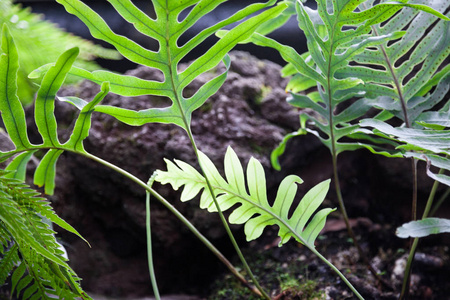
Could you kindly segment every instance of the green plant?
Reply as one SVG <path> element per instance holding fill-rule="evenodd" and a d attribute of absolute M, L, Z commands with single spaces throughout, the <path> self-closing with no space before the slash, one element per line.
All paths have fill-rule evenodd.
<path fill-rule="evenodd" d="M 416 220 L 417 193 L 416 159 L 426 160 L 428 164 L 427 174 L 432 178 L 448 185 L 448 175 L 431 173 L 430 164 L 449 171 L 448 150 L 448 118 L 449 102 L 445 103 L 437 112 L 433 109 L 446 99 L 449 87 L 449 66 L 446 61 L 449 51 L 449 18 L 441 14 L 448 10 L 448 3 L 444 1 L 419 1 L 413 4 L 402 1 L 382 1 L 374 6 L 375 1 L 317 1 L 318 9 L 314 10 L 304 6 L 300 1 L 289 1 L 291 8 L 286 14 L 270 22 L 249 40 L 256 44 L 277 49 L 288 64 L 283 70 L 283 75 L 292 77 L 287 87 L 292 93 L 288 100 L 293 106 L 300 108 L 302 129 L 288 135 L 273 153 L 272 160 L 274 167 L 280 168 L 277 159 L 284 152 L 288 139 L 309 132 L 317 136 L 330 150 L 333 162 L 334 182 L 341 210 L 349 233 L 360 253 L 362 252 L 349 225 L 339 182 L 337 159 L 340 152 L 365 148 L 375 153 L 391 157 L 412 157 L 413 192 L 412 219 Z M 299 26 L 306 35 L 309 52 L 301 55 L 291 48 L 283 45 L 263 35 L 281 26 L 295 10 L 297 15 Z M 372 106 L 380 110 L 375 117 L 359 122 Z M 395 128 L 385 122 L 398 118 L 404 122 L 403 128 Z M 434 196 L 432 191 L 423 217 L 426 218 Z M 409 271 L 407 271 L 402 296 L 405 292 Z M 313 121 L 314 127 L 305 126 L 308 120 Z M 411 251 L 409 265 L 414 255 L 414 245 Z M 377 275 L 366 259 L 373 274 Z M 437 22 L 435 16 L 443 19 Z M 310 90 L 317 85 L 317 89 Z"/>
<path fill-rule="evenodd" d="M 33 13 L 28 9 L 24 9 L 19 5 L 13 5 L 11 0 L 2 0 L 0 3 L 0 24 L 7 23 L 13 36 L 14 36 L 21 63 L 19 70 L 18 83 L 20 87 L 18 91 L 19 98 L 26 104 L 30 104 L 37 90 L 35 84 L 28 78 L 28 74 L 42 65 L 56 61 L 60 53 L 63 51 L 76 46 L 80 48 L 80 54 L 75 64 L 90 71 L 100 68 L 93 60 L 97 57 L 111 59 L 120 59 L 120 55 L 115 50 L 103 48 L 91 42 L 65 32 L 54 25 L 54 24 L 44 20 L 38 15 Z M 68 83 L 74 83 L 77 78 L 72 78 Z"/>
<path fill-rule="evenodd" d="M 43 221 L 44 218 L 81 237 L 76 230 L 55 214 L 50 205 L 49 201 L 41 197 L 40 194 L 18 180 L 11 177 L 11 173 L 0 169 L 0 253 L 2 257 L 0 261 L 0 285 L 4 285 L 11 273 L 11 295 L 15 293 L 17 298 L 30 299 L 50 299 L 55 296 L 61 299 L 72 299 L 78 297 L 85 299 L 92 299 L 81 289 L 79 280 L 75 273 L 66 262 L 65 253 L 56 239 L 51 225 Z"/>
<path fill-rule="evenodd" d="M 136 63 L 161 70 L 164 81 L 150 81 L 103 71 L 90 72 L 72 65 L 79 51 L 76 47 L 63 53 L 55 64 L 48 64 L 34 71 L 29 77 L 41 81 L 36 102 L 35 121 L 43 140 L 42 145 L 32 145 L 27 138 L 24 112 L 16 95 L 16 59 L 13 41 L 4 28 L 2 46 L 6 55 L 1 68 L 3 80 L 0 85 L 2 119 L 16 149 L 1 154 L 2 161 L 15 156 L 8 168 L 23 180 L 26 164 L 36 150 L 47 151 L 35 173 L 35 183 L 45 187 L 46 193 L 53 193 L 56 161 L 63 151 L 70 151 L 87 157 L 111 168 L 135 182 L 147 191 L 147 214 L 150 215 L 150 195 L 161 202 L 173 213 L 246 285 L 252 287 L 237 270 L 165 199 L 152 188 L 153 180 L 171 184 L 175 190 L 184 185 L 181 199 L 186 202 L 201 193 L 201 207 L 218 213 L 247 273 L 258 288 L 252 290 L 266 299 L 270 298 L 251 273 L 222 212 L 233 207 L 229 222 L 244 224 L 247 240 L 258 238 L 267 225 L 278 225 L 282 244 L 292 237 L 304 245 L 333 269 L 358 297 L 363 299 L 342 273 L 315 249 L 314 242 L 332 209 L 323 209 L 314 214 L 328 191 L 328 181 L 319 184 L 308 192 L 296 207 L 293 201 L 300 178 L 290 175 L 283 180 L 273 203 L 267 200 L 263 167 L 254 159 L 250 160 L 246 176 L 236 153 L 230 147 L 225 157 L 225 180 L 207 157 L 199 151 L 190 127 L 192 113 L 220 88 L 226 77 L 230 62 L 227 52 L 240 42 L 252 42 L 277 49 L 289 64 L 284 70 L 284 75 L 295 75 L 288 85 L 291 90 L 297 92 L 318 86 L 316 90 L 307 94 L 291 94 L 290 103 L 301 108 L 312 108 L 316 113 L 308 116 L 304 111 L 300 121 L 304 126 L 307 120 L 314 120 L 318 130 L 305 126 L 285 140 L 279 149 L 284 148 L 290 137 L 310 132 L 318 136 L 330 150 L 333 160 L 335 185 L 342 211 L 348 223 L 340 190 L 337 163 L 338 154 L 344 151 L 366 148 L 373 152 L 389 156 L 405 156 L 423 159 L 434 165 L 445 165 L 449 160 L 442 155 L 447 153 L 424 140 L 418 145 L 406 138 L 402 128 L 395 128 L 395 138 L 385 122 L 397 117 L 412 125 L 408 120 L 415 120 L 418 125 L 433 128 L 431 134 L 422 128 L 407 128 L 415 135 L 425 134 L 429 138 L 443 131 L 448 105 L 438 112 L 439 122 L 432 121 L 437 116 L 427 111 L 444 99 L 442 92 L 446 87 L 448 69 L 443 62 L 449 47 L 441 39 L 437 52 L 413 52 L 401 76 L 397 76 L 391 55 L 398 55 L 393 49 L 400 45 L 400 57 L 412 49 L 410 41 L 425 45 L 437 35 L 448 32 L 448 23 L 424 23 L 422 34 L 427 38 L 411 36 L 400 22 L 404 14 L 422 23 L 423 11 L 446 19 L 439 10 L 420 4 L 410 4 L 405 1 L 385 2 L 374 5 L 374 0 L 361 4 L 357 1 L 318 1 L 318 11 L 304 7 L 299 1 L 284 1 L 274 6 L 276 0 L 252 4 L 201 32 L 183 45 L 179 45 L 179 37 L 205 15 L 226 0 L 153 1 L 156 18 L 151 18 L 138 9 L 130 0 L 109 0 L 120 15 L 140 32 L 160 43 L 158 52 L 147 50 L 128 38 L 115 34 L 101 17 L 79 0 L 56 0 L 86 24 L 93 36 L 111 44 L 125 57 Z M 128 172 L 86 152 L 82 141 L 88 136 L 91 116 L 94 111 L 108 114 L 129 125 L 137 126 L 152 122 L 175 124 L 186 131 L 199 162 L 200 171 L 180 161 L 167 161 L 168 171 L 159 171 L 147 184 Z M 80 111 L 72 135 L 64 144 L 58 140 L 56 119 L 53 114 L 55 95 L 68 74 L 94 81 L 102 86 L 99 93 L 90 103 L 76 97 L 57 98 L 76 106 Z M 306 35 L 310 52 L 302 55 L 263 35 L 281 26 L 293 12 L 297 14 L 300 27 Z M 155 95 L 168 97 L 172 102 L 170 106 L 136 111 L 98 104 L 108 92 L 126 96 Z M 395 102 L 396 96 L 404 93 L 402 83 L 412 67 L 423 62 L 416 58 L 427 53 L 433 68 L 426 67 L 422 79 L 409 81 L 418 89 Z M 218 41 L 183 70 L 178 69 L 179 61 L 207 38 L 216 33 L 221 37 Z M 226 70 L 207 82 L 188 98 L 183 95 L 184 89 L 197 77 L 222 63 Z M 150 271 L 155 294 L 159 297 L 152 264 L 151 242 L 148 238 Z M 375 118 L 358 123 L 371 106 L 381 111 Z M 218 30 L 235 23 L 236 27 L 227 32 Z M 380 57 L 372 50 L 378 47 L 384 55 Z M 447 177 L 442 174 L 433 174 L 443 182 Z M 384 63 L 384 72 L 372 67 Z M 394 15 L 404 7 L 414 8 L 413 12 L 404 10 Z M 180 13 L 189 10 L 185 18 L 180 20 Z M 438 33 L 424 34 L 427 28 Z M 409 116 L 408 107 L 413 111 L 414 118 Z M 356 241 L 348 225 L 350 236 Z M 389 25 L 378 26 L 382 22 Z"/>
<path fill-rule="evenodd" d="M 259 291 L 254 291 L 266 298 L 270 298 L 258 283 L 245 261 L 224 217 L 219 202 L 225 197 L 216 197 L 216 190 L 231 187 L 222 180 L 218 182 L 217 171 L 197 148 L 190 127 L 192 112 L 203 104 L 209 96 L 217 91 L 225 79 L 227 71 L 210 80 L 190 98 L 183 97 L 183 90 L 194 78 L 223 62 L 228 69 L 230 62 L 227 52 L 237 43 L 248 38 L 262 24 L 285 9 L 285 4 L 273 6 L 275 1 L 250 5 L 228 18 L 206 29 L 181 47 L 177 43 L 178 38 L 201 17 L 224 1 L 158 2 L 154 3 L 157 19 L 150 19 L 128 0 L 110 0 L 111 3 L 122 16 L 144 34 L 160 42 L 159 52 L 146 50 L 131 40 L 113 33 L 104 21 L 95 12 L 78 0 L 60 0 L 68 11 L 78 16 L 89 28 L 94 37 L 100 38 L 114 45 L 121 54 L 134 62 L 161 70 L 165 77 L 163 82 L 148 81 L 104 71 L 89 72 L 72 65 L 78 53 L 77 47 L 63 53 L 55 64 L 44 66 L 29 76 L 41 80 L 35 106 L 35 121 L 43 141 L 42 145 L 32 145 L 27 138 L 24 112 L 15 93 L 16 69 L 3 68 L 5 81 L 1 91 L 3 119 L 10 137 L 17 149 L 2 154 L 2 160 L 17 155 L 9 166 L 22 179 L 27 162 L 35 151 L 42 150 L 47 152 L 37 167 L 34 178 L 35 184 L 45 187 L 45 193 L 53 194 L 56 162 L 63 151 L 69 151 L 88 157 L 113 169 L 137 183 L 176 214 L 244 283 L 248 284 L 234 268 L 191 224 L 151 187 L 151 181 L 147 184 L 125 171 L 86 152 L 82 144 L 89 132 L 91 114 L 95 111 L 109 114 L 130 125 L 140 125 L 150 122 L 171 123 L 182 127 L 187 133 L 198 156 L 203 176 L 204 199 L 208 198 L 217 210 L 243 264 Z M 303 227 L 316 208 L 321 204 L 328 186 L 328 182 L 318 185 L 319 195 L 309 194 L 302 203 L 292 219 L 288 219 L 288 211 L 291 206 L 299 178 L 289 176 L 282 184 L 275 208 L 283 202 L 283 196 L 288 202 L 282 206 L 281 214 L 276 215 L 265 198 L 265 185 L 256 185 L 251 195 L 253 202 L 240 202 L 243 207 L 254 207 L 257 214 L 268 210 L 268 216 L 275 216 L 283 234 L 283 240 L 287 241 L 291 235 L 303 243 L 334 269 L 359 297 L 358 293 L 340 272 L 314 249 L 314 240 L 324 225 L 326 215 L 332 210 L 326 209 L 318 213 L 302 233 Z M 101 84 L 101 91 L 90 103 L 75 97 L 58 98 L 76 106 L 80 111 L 71 136 L 64 144 L 59 141 L 57 133 L 57 123 L 53 113 L 56 94 L 67 75 L 76 75 Z M 110 92 L 128 96 L 149 95 L 166 96 L 172 100 L 172 105 L 165 108 L 151 108 L 141 111 L 135 111 L 97 104 Z M 232 29 L 204 54 L 180 72 L 177 67 L 180 60 L 206 38 L 225 26 L 237 22 L 262 9 L 268 9 L 244 21 Z M 240 164 L 235 155 L 233 161 L 227 163 L 227 173 L 230 179 L 241 181 L 236 186 L 244 197 L 246 180 L 239 170 Z M 253 222 L 263 217 L 259 217 L 249 220 L 249 216 L 238 221 L 246 223 L 246 228 L 258 230 L 259 234 L 251 235 L 255 238 L 260 235 L 264 226 L 258 226 Z M 178 22 L 180 12 L 196 3 L 187 17 Z M 261 173 L 262 167 L 253 159 L 251 171 Z M 152 259 L 149 253 L 150 270 L 156 296 L 158 294 L 151 263 Z M 301 217 L 305 203 L 313 206 L 306 208 L 306 215 Z M 14 48 L 12 39 L 8 39 L 4 44 Z M 270 225 L 274 222 L 267 218 L 264 225 Z M 247 177 L 248 182 L 254 182 L 256 177 Z M 8 36 L 5 26 L 4 36 Z"/>

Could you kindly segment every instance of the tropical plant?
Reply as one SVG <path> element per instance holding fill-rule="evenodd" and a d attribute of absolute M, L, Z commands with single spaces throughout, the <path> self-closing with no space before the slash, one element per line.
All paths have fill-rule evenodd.
<path fill-rule="evenodd" d="M 295 208 L 293 214 L 289 214 L 290 209 L 292 208 L 297 189 L 296 184 L 304 183 L 298 176 L 290 175 L 281 182 L 276 198 L 271 206 L 267 200 L 266 189 L 265 172 L 260 162 L 253 158 L 249 161 L 245 176 L 238 157 L 232 148 L 228 148 L 225 158 L 225 172 L 226 180 L 222 177 L 210 159 L 200 151 L 200 161 L 205 168 L 206 176 L 211 178 L 210 183 L 213 189 L 213 195 L 209 192 L 207 180 L 193 167 L 182 161 L 175 161 L 176 165 L 166 159 L 167 171 L 158 171 L 155 180 L 164 184 L 170 183 L 175 190 L 184 185 L 181 201 L 191 200 L 202 190 L 200 201 L 200 207 L 211 212 L 216 212 L 217 208 L 214 204 L 214 196 L 223 212 L 239 203 L 240 205 L 228 216 L 231 224 L 245 224 L 245 233 L 248 241 L 254 240 L 260 236 L 266 226 L 275 225 L 279 227 L 280 246 L 287 242 L 292 237 L 309 248 L 314 249 L 314 242 L 325 224 L 327 215 L 334 209 L 326 208 L 319 211 L 310 219 L 323 201 L 328 191 L 329 180 L 320 183 L 311 189 L 303 198 Z"/>
<path fill-rule="evenodd" d="M 11 294 L 21 299 L 50 299 L 56 296 L 60 299 L 73 299 L 79 297 L 83 299 L 92 299 L 81 289 L 79 279 L 67 263 L 64 250 L 56 240 L 55 233 L 49 223 L 42 220 L 44 218 L 81 237 L 75 229 L 58 217 L 52 209 L 49 201 L 41 197 L 40 194 L 18 180 L 11 177 L 12 173 L 0 169 L 0 253 L 2 257 L 0 261 L 0 286 L 4 285 L 9 277 L 11 278 Z"/>
<path fill-rule="evenodd" d="M 375 6 L 375 1 L 317 1 L 317 11 L 306 7 L 299 1 L 290 1 L 291 8 L 287 14 L 266 24 L 259 34 L 254 34 L 250 40 L 256 44 L 277 49 L 288 64 L 283 70 L 283 75 L 292 77 L 286 89 L 292 92 L 287 102 L 300 109 L 302 127 L 296 132 L 287 135 L 278 148 L 273 152 L 272 161 L 275 168 L 280 168 L 278 157 L 284 152 L 288 139 L 309 132 L 317 136 L 330 151 L 333 159 L 334 181 L 341 210 L 350 235 L 358 249 L 362 252 L 350 227 L 340 188 L 337 161 L 340 152 L 365 148 L 375 153 L 391 157 L 412 157 L 428 161 L 428 175 L 434 179 L 448 184 L 448 175 L 431 173 L 430 164 L 449 171 L 448 150 L 448 115 L 448 101 L 438 112 L 433 109 L 446 98 L 449 87 L 449 67 L 447 59 L 449 51 L 449 18 L 443 15 L 450 5 L 445 1 L 419 1 L 412 4 L 402 1 L 382 1 Z M 283 45 L 263 35 L 281 26 L 295 10 L 297 15 L 299 26 L 306 35 L 309 52 L 301 55 L 291 48 Z M 405 128 L 394 128 L 386 122 L 396 117 L 402 119 Z M 380 110 L 375 117 L 359 122 L 372 106 Z M 412 210 L 415 221 L 417 197 L 417 181 L 415 178 Z M 416 161 L 412 159 L 412 174 L 416 178 Z M 313 127 L 305 125 L 309 119 Z M 375 128 L 371 132 L 366 128 Z M 431 196 L 428 205 L 433 201 Z M 412 249 L 410 258 L 414 256 Z"/>
<path fill-rule="evenodd" d="M 6 129 L 17 149 L 1 153 L 2 161 L 15 156 L 8 168 L 23 180 L 26 166 L 34 152 L 41 150 L 47 152 L 38 165 L 34 177 L 35 185 L 44 186 L 46 194 L 53 194 L 56 162 L 63 151 L 69 151 L 88 157 L 109 167 L 133 180 L 165 205 L 185 223 L 244 283 L 249 284 L 220 253 L 166 200 L 151 188 L 151 180 L 146 184 L 131 174 L 86 152 L 82 143 L 89 133 L 91 116 L 94 111 L 109 114 L 130 125 L 140 125 L 151 122 L 170 123 L 180 126 L 186 131 L 198 156 L 206 190 L 203 195 L 214 204 L 244 265 L 246 262 L 221 211 L 223 207 L 218 203 L 225 197 L 217 197 L 215 189 L 231 187 L 223 180 L 217 181 L 217 171 L 197 148 L 190 128 L 191 114 L 216 92 L 225 80 L 230 63 L 227 53 L 237 43 L 248 38 L 262 24 L 285 9 L 284 3 L 273 7 L 274 1 L 250 5 L 224 20 L 206 29 L 182 46 L 178 46 L 178 38 L 204 15 L 224 1 L 154 2 L 156 20 L 148 17 L 128 0 L 110 0 L 111 3 L 122 16 L 144 34 L 157 40 L 160 45 L 159 52 L 154 52 L 143 48 L 136 43 L 111 31 L 104 20 L 79 0 L 60 0 L 67 10 L 83 20 L 94 36 L 112 44 L 124 56 L 134 62 L 158 69 L 164 74 L 164 81 L 160 82 L 144 80 L 130 76 L 125 76 L 105 71 L 90 72 L 72 65 L 80 50 L 73 48 L 63 53 L 55 64 L 47 65 L 35 71 L 30 77 L 41 80 L 35 104 L 35 121 L 43 142 L 39 145 L 33 145 L 28 141 L 24 112 L 16 94 L 17 58 L 14 43 L 5 25 L 3 32 L 4 62 L 2 69 L 1 110 Z M 317 213 L 303 232 L 304 225 L 323 200 L 328 186 L 327 181 L 315 188 L 297 208 L 294 218 L 288 219 L 287 213 L 292 204 L 297 184 L 301 179 L 289 176 L 282 184 L 274 208 L 267 203 L 265 185 L 251 185 L 255 190 L 250 195 L 253 201 L 240 203 L 245 207 L 255 206 L 255 213 L 261 213 L 261 207 L 276 217 L 276 224 L 281 226 L 284 242 L 292 235 L 303 243 L 334 269 L 356 294 L 361 297 L 345 277 L 314 248 L 314 240 L 324 226 L 326 216 L 332 209 L 326 209 Z M 71 136 L 64 144 L 59 141 L 54 113 L 54 103 L 57 92 L 68 75 L 75 75 L 101 84 L 101 90 L 90 103 L 76 97 L 57 98 L 75 105 L 80 111 Z M 117 107 L 98 105 L 108 92 L 129 96 L 148 95 L 165 96 L 172 100 L 172 105 L 165 108 L 151 108 L 141 111 L 128 110 Z M 263 9 L 267 9 L 241 22 L 183 71 L 178 70 L 179 61 L 205 39 L 223 27 L 237 22 Z M 183 90 L 193 79 L 222 63 L 226 64 L 226 70 L 205 84 L 190 98 L 183 97 Z M 240 196 L 244 195 L 246 180 L 239 171 L 241 167 L 236 155 L 231 162 L 227 160 L 227 179 L 239 180 L 236 187 L 240 189 Z M 264 227 L 254 223 L 255 218 L 248 216 L 237 221 L 247 223 L 246 227 L 261 232 Z M 270 298 L 246 266 L 254 284 L 265 298 Z M 149 252 L 150 271 L 156 296 L 158 292 L 151 264 L 152 258 Z M 261 173 L 261 165 L 252 160 L 252 166 L 249 170 Z M 179 14 L 194 5 L 187 17 L 180 21 Z M 277 216 L 274 212 L 279 204 L 282 209 Z M 265 221 L 266 226 L 274 223 L 270 218 Z M 255 177 L 247 177 L 248 182 L 255 182 Z M 169 174 L 176 179 L 177 174 Z M 283 198 L 287 201 L 282 206 Z M 225 184 L 220 187 L 217 183 Z"/>
<path fill-rule="evenodd" d="M 122 58 L 117 51 L 104 48 L 89 41 L 68 33 L 59 28 L 54 24 L 48 21 L 43 20 L 41 16 L 31 12 L 30 9 L 21 8 L 21 6 L 12 4 L 13 0 L 2 0 L 0 3 L 0 24 L 7 23 L 13 36 L 14 36 L 21 62 L 19 70 L 18 83 L 21 88 L 18 91 L 19 98 L 26 104 L 30 104 L 37 90 L 35 84 L 28 78 L 28 74 L 37 68 L 48 63 L 55 62 L 61 52 L 68 49 L 76 46 L 80 48 L 80 54 L 75 64 L 88 70 L 94 70 L 100 68 L 98 64 L 94 62 L 94 58 L 117 59 Z M 68 83 L 75 83 L 77 79 L 72 77 Z"/>

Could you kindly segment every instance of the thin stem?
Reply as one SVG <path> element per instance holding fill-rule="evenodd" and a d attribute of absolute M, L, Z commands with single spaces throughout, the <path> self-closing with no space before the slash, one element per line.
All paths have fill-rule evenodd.
<path fill-rule="evenodd" d="M 427 203 L 422 216 L 422 219 L 426 218 L 430 215 L 430 211 L 436 194 L 439 183 L 438 181 L 434 181 L 432 188 L 430 192 L 429 199 L 428 197 Z M 438 174 L 442 174 L 446 171 L 444 169 L 440 169 L 438 173 Z M 450 188 L 449 190 L 446 192 L 450 192 Z"/>
<path fill-rule="evenodd" d="M 357 249 L 358 253 L 366 265 L 368 269 L 376 279 L 386 287 L 391 290 L 394 290 L 390 283 L 383 279 L 374 268 L 357 240 L 356 236 L 349 222 L 349 219 L 345 207 L 341 190 L 337 166 L 337 157 L 333 154 L 333 163 L 334 183 L 338 200 L 339 206 L 347 228 L 348 234 L 352 240 L 353 244 Z"/>
<path fill-rule="evenodd" d="M 248 282 L 236 269 L 233 265 L 205 236 L 201 234 L 193 224 L 188 220 L 173 206 L 163 197 L 152 188 L 138 178 L 132 174 L 124 170 L 119 167 L 104 160 L 98 157 L 88 153 L 75 152 L 85 156 L 121 174 L 137 184 L 147 191 L 160 202 L 183 223 L 205 246 L 225 265 L 238 280 L 255 293 L 259 295 L 259 291 L 252 287 Z"/>
<path fill-rule="evenodd" d="M 149 270 L 150 277 L 153 290 L 156 300 L 161 300 L 160 296 L 155 274 L 153 260 L 152 246 L 151 231 L 150 205 L 150 194 L 147 190 L 146 193 L 146 224 L 147 246 L 147 251 Z M 147 184 L 150 188 L 154 180 L 154 178 L 150 178 L 150 179 Z"/>
<path fill-rule="evenodd" d="M 417 170 L 417 159 L 413 158 L 411 158 L 411 163 L 413 182 L 413 191 L 412 210 L 412 219 L 413 221 L 417 220 L 417 191 L 418 187 Z"/>
<path fill-rule="evenodd" d="M 216 208 L 219 214 L 221 220 L 226 231 L 235 250 L 245 269 L 255 285 L 261 296 L 266 299 L 270 300 L 271 298 L 260 285 L 258 281 L 251 270 L 238 244 L 237 243 L 225 217 L 218 203 L 215 195 L 214 190 L 208 178 L 200 161 L 197 147 L 194 138 L 190 129 L 190 127 L 187 128 L 189 129 L 187 132 L 193 148 L 196 156 L 197 156 L 200 166 L 202 172 L 213 200 Z"/>
<path fill-rule="evenodd" d="M 412 243 L 405 270 L 401 293 L 399 299 L 406 299 L 409 295 L 410 276 L 411 274 L 412 263 L 414 259 L 417 247 L 419 242 L 419 238 L 415 238 Z M 438 181 L 434 181 L 434 183 L 430 192 L 425 209 L 421 218 L 424 219 L 428 217 L 430 210 L 436 194 L 439 183 Z M 444 169 L 440 169 L 439 174 L 444 173 Z"/>
<path fill-rule="evenodd" d="M 436 212 L 442 204 L 450 195 L 450 188 L 447 188 L 447 189 L 443 194 L 438 200 L 434 207 L 433 208 L 429 215 L 432 216 L 434 216 Z"/>
<path fill-rule="evenodd" d="M 324 262 L 332 269 L 337 273 L 337 274 L 352 291 L 356 296 L 358 299 L 363 300 L 365 299 L 360 295 L 360 294 L 353 286 L 348 280 L 339 270 L 336 266 L 335 266 L 329 261 L 319 252 L 313 247 L 308 247 L 312 252 Z"/>

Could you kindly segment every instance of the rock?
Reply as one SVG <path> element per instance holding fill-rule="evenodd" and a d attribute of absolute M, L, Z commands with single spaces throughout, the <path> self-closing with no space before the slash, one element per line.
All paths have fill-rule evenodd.
<path fill-rule="evenodd" d="M 61 232 L 73 267 L 83 279 L 83 286 L 88 290 L 102 294 L 119 297 L 124 295 L 136 297 L 151 294 L 146 255 L 144 190 L 123 176 L 81 156 L 65 153 L 59 160 L 57 168 L 57 188 L 52 199 L 58 214 L 77 229 L 92 244 L 92 249 L 77 238 Z M 210 157 L 220 170 L 223 166 L 223 158 L 227 147 L 232 146 L 245 166 L 251 155 L 260 160 L 267 172 L 267 185 L 269 189 L 279 184 L 279 176 L 270 167 L 269 154 L 287 132 L 298 128 L 298 117 L 296 111 L 285 102 L 284 87 L 287 81 L 279 76 L 280 66 L 268 61 L 261 61 L 245 53 L 236 52 L 231 55 L 232 63 L 228 78 L 220 91 L 209 99 L 203 107 L 193 113 L 192 130 L 199 148 Z M 189 139 L 183 130 L 173 125 L 161 124 L 148 124 L 138 127 L 127 126 L 106 115 L 94 113 L 90 135 L 85 142 L 85 148 L 89 152 L 130 172 L 145 182 L 156 169 L 165 169 L 164 158 L 182 160 L 196 166 L 196 160 Z M 153 200 L 151 209 L 155 264 L 161 291 L 172 293 L 201 290 L 223 268 L 217 260 L 167 209 Z M 230 251 L 228 239 L 217 214 L 210 214 L 198 208 L 198 199 L 183 204 L 179 200 L 179 194 L 172 191 L 169 186 L 160 186 L 155 184 L 155 188 L 190 220 L 205 235 L 219 245 L 226 244 L 225 253 Z M 166 98 L 141 96 L 133 98 L 109 94 L 102 103 L 136 110 L 171 105 Z M 77 113 L 71 106 L 64 103 L 57 103 L 56 116 L 59 122 L 61 140 L 69 137 L 73 120 Z M 98 91 L 98 86 L 88 81 L 78 86 L 73 86 L 61 91 L 60 96 L 71 95 L 91 100 Z M 160 80 L 162 75 L 157 71 L 142 66 L 127 74 L 147 79 Z M 212 74 L 204 74 L 192 82 L 185 91 L 187 95 L 195 93 L 196 89 L 211 78 Z M 242 229 L 235 227 L 238 237 L 242 235 Z"/>

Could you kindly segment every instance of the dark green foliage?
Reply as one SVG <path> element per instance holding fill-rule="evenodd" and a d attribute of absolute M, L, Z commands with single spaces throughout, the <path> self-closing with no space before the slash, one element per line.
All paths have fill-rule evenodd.
<path fill-rule="evenodd" d="M 83 140 L 87 137 L 91 122 L 91 117 L 95 106 L 105 97 L 109 90 L 109 84 L 105 82 L 97 96 L 89 103 L 78 98 L 62 99 L 76 104 L 81 111 L 75 125 L 73 132 L 68 141 L 63 144 L 59 141 L 57 134 L 57 124 L 54 113 L 54 103 L 57 92 L 61 87 L 79 52 L 79 48 L 72 48 L 61 54 L 55 65 L 50 67 L 42 80 L 37 95 L 35 109 L 35 122 L 44 142 L 40 145 L 32 145 L 28 140 L 24 109 L 17 95 L 18 86 L 17 81 L 19 68 L 16 44 L 6 25 L 4 25 L 2 33 L 2 47 L 3 53 L 0 58 L 0 95 L 2 99 L 0 107 L 5 128 L 16 149 L 5 152 L 0 152 L 0 161 L 4 161 L 9 158 L 15 157 L 6 169 L 13 171 L 9 176 L 24 180 L 26 165 L 35 151 L 42 150 L 48 150 L 36 169 L 34 180 L 38 186 L 45 186 L 46 194 L 52 194 L 54 189 L 55 173 L 56 162 L 63 151 L 73 151 L 84 154 Z"/>
<path fill-rule="evenodd" d="M 11 275 L 12 292 L 20 299 L 50 299 L 52 295 L 62 299 L 73 299 L 77 298 L 90 299 L 80 288 L 77 276 L 67 264 L 61 245 L 56 241 L 55 234 L 48 222 L 44 222 L 43 218 L 60 225 L 76 234 L 75 230 L 56 215 L 50 206 L 50 202 L 43 198 L 38 193 L 19 181 L 5 175 L 9 173 L 0 169 L 0 253 L 2 257 L 0 261 L 0 285 L 5 284 L 7 278 Z"/>

